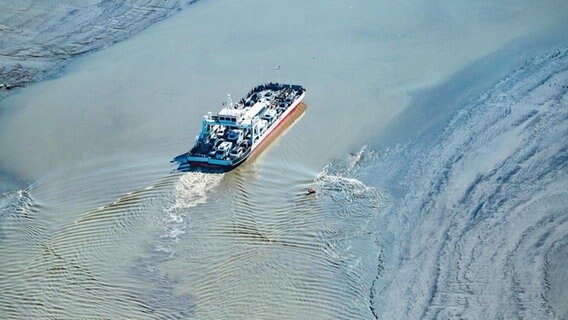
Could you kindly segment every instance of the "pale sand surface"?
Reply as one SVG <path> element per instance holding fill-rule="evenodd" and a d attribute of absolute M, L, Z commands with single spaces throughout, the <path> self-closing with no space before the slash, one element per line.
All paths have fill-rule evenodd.
<path fill-rule="evenodd" d="M 117 42 L 128 38 L 156 22 L 164 19 L 195 2 L 195 0 L 153 0 L 131 1 L 75 0 L 41 1 L 24 0 L 20 1 L 1 1 L 0 9 L 0 99 L 7 93 L 5 89 L 22 87 L 49 77 L 53 75 L 69 62 L 70 58 L 107 47 Z"/>

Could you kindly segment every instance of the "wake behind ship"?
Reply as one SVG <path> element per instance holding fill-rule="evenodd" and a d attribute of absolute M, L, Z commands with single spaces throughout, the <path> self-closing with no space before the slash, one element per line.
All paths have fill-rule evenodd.
<path fill-rule="evenodd" d="M 188 152 L 175 157 L 172 161 L 179 164 L 178 170 L 185 171 L 202 170 L 224 172 L 232 170 L 246 161 L 267 139 L 270 135 L 274 133 L 276 128 L 285 122 L 298 106 L 304 97 L 306 91 L 301 85 L 295 85 L 272 83 L 268 83 L 256 87 L 237 103 L 233 103 L 229 95 L 227 101 L 215 116 L 210 112 L 203 117 L 201 130 L 192 149 Z"/>

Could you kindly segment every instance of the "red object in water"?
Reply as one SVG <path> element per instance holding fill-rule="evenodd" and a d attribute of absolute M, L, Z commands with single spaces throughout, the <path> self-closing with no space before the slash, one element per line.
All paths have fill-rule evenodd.
<path fill-rule="evenodd" d="M 312 188 L 309 188 L 308 191 L 308 195 L 311 194 L 315 194 L 316 192 L 316 190 Z"/>

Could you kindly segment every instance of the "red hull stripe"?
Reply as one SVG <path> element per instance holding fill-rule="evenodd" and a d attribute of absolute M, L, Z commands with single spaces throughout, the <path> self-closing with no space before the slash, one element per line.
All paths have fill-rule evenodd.
<path fill-rule="evenodd" d="M 295 112 L 295 109 L 300 105 L 301 101 L 299 101 L 285 117 L 278 123 L 276 127 L 273 128 L 269 135 L 264 138 L 256 148 L 255 146 L 255 150 L 252 151 L 249 157 L 249 158 L 253 156 L 256 152 L 258 150 L 259 150 L 262 145 L 277 131 L 278 127 L 284 123 L 285 123 L 288 117 Z"/>
<path fill-rule="evenodd" d="M 265 142 L 270 139 L 270 138 L 284 122 L 285 124 L 287 120 L 296 110 L 301 103 L 301 99 L 288 113 L 285 117 L 281 119 L 277 125 L 272 130 L 260 143 L 250 154 L 241 164 L 256 154 L 256 153 Z M 207 162 L 199 162 L 187 161 L 191 166 L 198 167 L 202 167 L 219 169 L 223 169 L 229 167 L 229 166 L 210 164 Z"/>

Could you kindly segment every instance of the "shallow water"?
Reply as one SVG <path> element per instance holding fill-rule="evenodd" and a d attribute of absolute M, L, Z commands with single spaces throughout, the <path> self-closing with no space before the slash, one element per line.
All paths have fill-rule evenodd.
<path fill-rule="evenodd" d="M 0 133 L 0 164 L 4 171 L 29 183 L 29 187 L 5 193 L 0 200 L 0 313 L 8 318 L 189 318 L 359 318 L 366 319 L 401 314 L 410 318 L 433 315 L 424 310 L 423 292 L 407 295 L 391 291 L 398 278 L 402 289 L 414 283 L 398 277 L 396 261 L 405 261 L 405 244 L 417 220 L 410 214 L 400 215 L 412 223 L 396 230 L 381 228 L 379 221 L 391 223 L 398 198 L 413 202 L 397 189 L 396 183 L 373 179 L 374 175 L 413 180 L 411 165 L 400 172 L 397 168 L 412 157 L 394 158 L 381 172 L 363 167 L 377 150 L 361 150 L 362 142 L 382 138 L 387 123 L 408 106 L 413 91 L 443 84 L 448 78 L 479 59 L 500 50 L 504 52 L 498 70 L 508 70 L 521 64 L 523 57 L 508 56 L 507 43 L 526 37 L 541 38 L 567 15 L 565 2 L 524 3 L 512 8 L 494 4 L 361 2 L 336 4 L 287 1 L 266 6 L 263 2 L 200 1 L 185 11 L 109 49 L 77 60 L 57 79 L 34 85 L 1 102 Z M 257 158 L 231 173 L 220 175 L 172 173 L 171 158 L 189 148 L 204 112 L 215 111 L 229 91 L 236 98 L 261 81 L 276 80 L 280 76 L 282 81 L 301 84 L 307 88 L 306 111 Z M 404 302 L 411 298 L 421 303 L 414 309 L 397 309 L 390 296 Z M 550 49 L 533 39 L 525 45 L 533 51 Z M 432 105 L 428 106 L 450 118 L 448 109 Z M 401 273 L 416 272 L 416 266 L 408 263 Z M 431 273 L 420 284 L 431 289 Z M 305 195 L 310 186 L 319 190 L 315 196 Z M 279 76 L 271 70 L 274 64 L 282 65 Z M 492 83 L 474 84 L 489 88 Z M 464 88 L 469 83 L 457 78 Z"/>
<path fill-rule="evenodd" d="M 565 265 L 568 234 L 567 204 L 568 176 L 568 49 L 564 48 L 528 61 L 519 69 L 508 75 L 494 87 L 470 101 L 439 127 L 427 131 L 405 144 L 377 146 L 364 154 L 357 172 L 352 175 L 371 187 L 389 189 L 389 206 L 377 221 L 376 228 L 384 255 L 382 267 L 386 270 L 377 280 L 377 291 L 381 292 L 375 303 L 382 318 L 480 318 L 489 319 L 502 318 L 561 319 L 566 317 L 566 272 L 557 266 Z"/>

